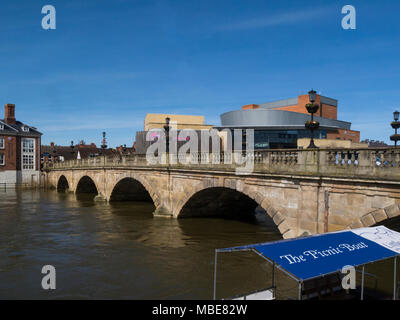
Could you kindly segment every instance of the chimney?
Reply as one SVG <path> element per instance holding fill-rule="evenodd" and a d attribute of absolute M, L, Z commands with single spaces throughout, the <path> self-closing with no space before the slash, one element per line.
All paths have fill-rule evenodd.
<path fill-rule="evenodd" d="M 14 124 L 16 123 L 15 114 L 15 105 L 13 104 L 5 104 L 5 122 L 9 124 Z"/>

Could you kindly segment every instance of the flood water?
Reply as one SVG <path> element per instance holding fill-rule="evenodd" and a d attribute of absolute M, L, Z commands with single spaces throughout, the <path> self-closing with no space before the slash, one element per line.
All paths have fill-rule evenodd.
<path fill-rule="evenodd" d="M 254 222 L 246 222 L 208 218 L 178 219 L 152 218 L 153 207 L 150 203 L 131 202 L 95 203 L 90 196 L 77 198 L 72 194 L 58 193 L 54 191 L 0 191 L 0 299 L 19 299 L 212 299 L 213 281 L 214 249 L 281 238 L 271 223 L 260 217 Z M 222 276 L 218 281 L 218 291 L 223 297 L 269 285 L 266 263 L 253 254 L 251 259 L 246 259 L 242 254 L 220 258 L 218 270 Z M 43 290 L 41 286 L 42 277 L 41 270 L 44 265 L 53 265 L 56 269 L 56 290 Z M 256 277 L 260 273 L 263 280 Z"/>
<path fill-rule="evenodd" d="M 214 249 L 219 248 L 274 240 L 282 238 L 269 219 L 263 215 L 257 215 L 257 220 L 250 222 L 212 218 L 194 218 L 180 219 L 152 218 L 153 207 L 150 203 L 130 202 L 98 203 L 93 201 L 91 196 L 83 196 L 78 199 L 72 194 L 58 193 L 54 191 L 10 191 L 0 191 L 0 299 L 212 299 L 213 287 Z M 271 286 L 271 266 L 255 253 L 219 254 L 218 267 L 217 299 Z M 376 273 L 381 279 L 378 285 L 390 294 L 392 288 L 393 262 L 388 261 L 368 267 L 366 271 Z M 282 273 L 277 273 L 278 298 L 297 297 L 297 284 Z M 44 265 L 53 265 L 56 269 L 56 290 L 43 290 L 41 286 L 42 277 L 41 270 Z M 387 226 L 399 231 L 399 222 Z"/>

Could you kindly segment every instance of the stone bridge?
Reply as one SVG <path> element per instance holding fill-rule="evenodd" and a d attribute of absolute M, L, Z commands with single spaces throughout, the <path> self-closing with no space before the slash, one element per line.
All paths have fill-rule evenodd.
<path fill-rule="evenodd" d="M 325 150 L 274 150 L 255 152 L 246 158 L 254 163 L 254 170 L 247 174 L 237 174 L 236 170 L 238 166 L 231 162 L 232 155 L 222 153 L 217 155 L 204 154 L 186 155 L 183 160 L 170 153 L 166 164 L 150 164 L 144 155 L 123 156 L 116 158 L 99 157 L 91 159 L 75 160 L 45 165 L 47 187 L 77 193 L 92 193 L 98 200 L 111 201 L 128 200 L 151 201 L 155 208 L 154 215 L 178 218 L 191 217 L 222 216 L 228 218 L 241 218 L 252 217 L 256 208 L 270 217 L 285 239 L 307 234 L 313 234 L 350 228 L 366 227 L 381 223 L 400 215 L 400 149 L 386 148 L 385 149 Z"/>

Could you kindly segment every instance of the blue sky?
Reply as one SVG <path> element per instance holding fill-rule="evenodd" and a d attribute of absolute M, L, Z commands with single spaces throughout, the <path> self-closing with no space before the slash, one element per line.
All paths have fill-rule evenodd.
<path fill-rule="evenodd" d="M 146 113 L 167 113 L 205 115 L 206 123 L 218 125 L 220 114 L 250 103 L 260 103 L 297 96 L 313 88 L 325 95 L 339 100 L 339 119 L 353 122 L 352 128 L 361 131 L 361 137 L 388 141 L 393 132 L 389 124 L 394 110 L 400 108 L 400 2 L 395 0 L 372 1 L 262 0 L 231 1 L 149 0 L 45 0 L 2 0 L 0 4 L 0 96 L 1 104 L 16 103 L 17 119 L 39 128 L 43 133 L 43 143 L 55 142 L 67 146 L 71 140 L 100 143 L 102 130 L 107 132 L 109 145 L 113 147 L 123 144 L 132 145 L 136 130 L 143 130 L 143 121 Z M 357 30 L 343 30 L 341 26 L 341 8 L 348 3 L 357 9 Z M 41 8 L 47 4 L 56 6 L 57 30 L 43 30 Z"/>

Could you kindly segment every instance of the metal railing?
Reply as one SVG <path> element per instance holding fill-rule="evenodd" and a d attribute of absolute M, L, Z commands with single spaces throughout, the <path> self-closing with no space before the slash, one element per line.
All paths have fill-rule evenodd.
<path fill-rule="evenodd" d="M 32 185 L 28 183 L 8 183 L 0 182 L 0 190 L 1 190 L 5 191 L 9 189 L 26 188 L 30 188 Z"/>

